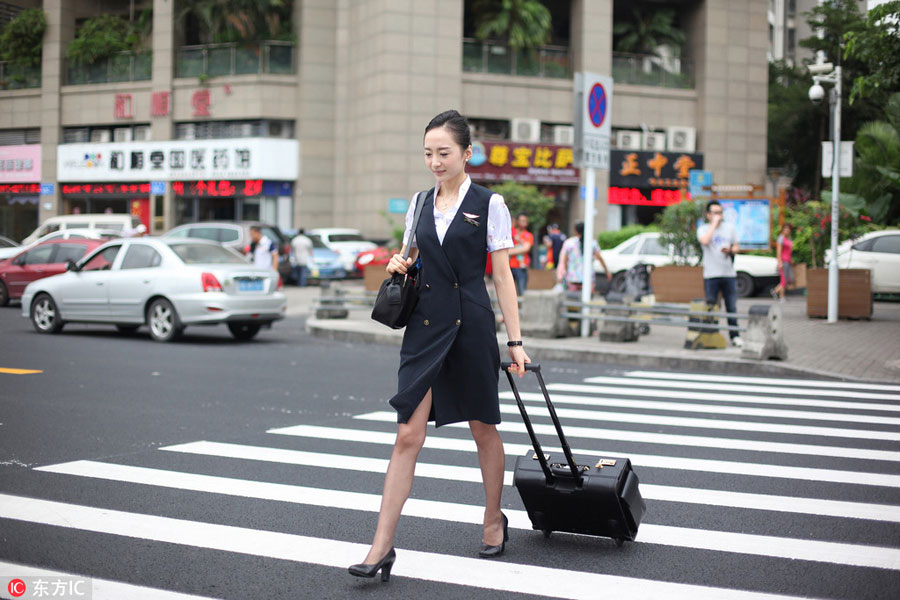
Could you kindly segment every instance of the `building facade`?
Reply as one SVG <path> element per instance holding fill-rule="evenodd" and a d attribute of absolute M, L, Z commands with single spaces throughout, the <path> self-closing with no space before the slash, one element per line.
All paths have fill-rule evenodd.
<path fill-rule="evenodd" d="M 598 231 L 649 219 L 666 204 L 682 200 L 690 168 L 711 170 L 718 184 L 761 184 L 765 181 L 768 25 L 767 0 L 669 0 L 687 40 L 678 56 L 627 55 L 613 51 L 613 22 L 624 4 L 610 0 L 574 0 L 552 4 L 568 25 L 555 42 L 528 55 L 469 38 L 469 3 L 428 0 L 296 0 L 292 14 L 296 42 L 264 42 L 248 48 L 237 45 L 186 45 L 178 31 L 175 0 L 137 1 L 137 10 L 152 8 L 152 34 L 145 50 L 89 69 L 67 63 L 66 50 L 82 20 L 106 12 L 128 16 L 129 3 L 109 0 L 6 1 L 16 8 L 42 7 L 48 22 L 38 80 L 0 88 L 0 158 L 13 174 L 1 173 L 0 234 L 23 238 L 43 217 L 76 212 L 133 212 L 156 234 L 182 222 L 216 219 L 261 219 L 286 227 L 346 226 L 361 229 L 369 238 L 387 238 L 411 194 L 433 184 L 421 158 L 424 127 L 434 114 L 455 107 L 473 122 L 477 161 L 472 178 L 487 184 L 509 179 L 533 183 L 557 200 L 553 218 L 570 227 L 583 216 L 583 174 L 572 164 L 573 72 L 585 71 L 614 77 L 611 107 L 613 134 L 610 171 L 598 171 Z"/>

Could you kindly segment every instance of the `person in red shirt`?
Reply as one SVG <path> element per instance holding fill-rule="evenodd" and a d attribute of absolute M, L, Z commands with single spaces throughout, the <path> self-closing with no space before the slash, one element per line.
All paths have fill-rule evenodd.
<path fill-rule="evenodd" d="M 528 230 L 529 218 L 526 213 L 519 213 L 512 229 L 512 238 L 515 246 L 509 250 L 510 260 L 510 266 L 519 296 L 523 295 L 527 287 L 528 270 L 531 260 L 530 253 L 534 243 L 534 235 Z"/>

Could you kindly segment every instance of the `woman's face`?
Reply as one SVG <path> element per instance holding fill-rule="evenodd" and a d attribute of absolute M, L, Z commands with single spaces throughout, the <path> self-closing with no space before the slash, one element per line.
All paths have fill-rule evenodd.
<path fill-rule="evenodd" d="M 787 226 L 784 226 L 781 232 L 784 237 L 789 237 L 791 232 L 791 228 Z"/>
<path fill-rule="evenodd" d="M 464 172 L 466 162 L 471 156 L 472 152 L 471 147 L 464 149 L 458 144 L 449 130 L 442 126 L 433 129 L 427 132 L 424 139 L 424 153 L 426 165 L 435 177 L 436 181 L 441 182 L 452 180 Z"/>

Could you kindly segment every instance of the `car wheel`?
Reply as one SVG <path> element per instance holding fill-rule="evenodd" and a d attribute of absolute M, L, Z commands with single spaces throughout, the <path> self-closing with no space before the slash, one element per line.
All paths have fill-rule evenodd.
<path fill-rule="evenodd" d="M 257 323 L 228 323 L 228 328 L 235 339 L 242 340 L 249 340 L 256 336 L 259 331 L 260 331 L 261 325 Z"/>
<path fill-rule="evenodd" d="M 625 292 L 626 282 L 626 272 L 619 272 L 614 275 L 611 282 L 610 289 L 613 292 L 621 294 Z"/>
<path fill-rule="evenodd" d="M 115 325 L 118 331 L 123 334 L 133 334 L 139 329 L 140 325 Z"/>
<path fill-rule="evenodd" d="M 9 301 L 9 296 L 8 291 L 4 283 L 0 280 L 0 306 L 6 306 Z"/>
<path fill-rule="evenodd" d="M 163 342 L 168 342 L 177 338 L 181 335 L 183 328 L 174 307 L 171 302 L 164 298 L 160 298 L 153 301 L 150 305 L 147 312 L 147 322 L 151 337 L 154 341 Z"/>
<path fill-rule="evenodd" d="M 64 324 L 60 317 L 57 306 L 51 296 L 42 293 L 37 296 L 33 302 L 31 308 L 31 322 L 38 333 L 56 333 L 60 331 Z"/>
<path fill-rule="evenodd" d="M 742 298 L 749 297 L 753 295 L 755 289 L 755 285 L 752 277 L 748 273 L 739 272 L 737 275 L 737 295 Z"/>

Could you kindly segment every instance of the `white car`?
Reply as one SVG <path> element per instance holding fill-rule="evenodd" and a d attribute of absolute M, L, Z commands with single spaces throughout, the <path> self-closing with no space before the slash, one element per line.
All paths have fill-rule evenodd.
<path fill-rule="evenodd" d="M 22 249 L 19 244 L 12 240 L 3 236 L 0 236 L 0 260 L 3 260 L 17 254 L 22 251 Z"/>
<path fill-rule="evenodd" d="M 625 275 L 627 270 L 639 263 L 657 266 L 674 263 L 674 250 L 660 245 L 660 232 L 645 232 L 632 237 L 613 248 L 601 252 L 603 258 L 613 275 L 611 286 L 612 291 L 625 292 Z M 752 296 L 755 292 L 778 283 L 779 277 L 776 258 L 739 254 L 735 256 L 735 268 L 737 272 L 738 296 L 743 297 Z M 604 272 L 598 260 L 594 261 L 595 272 Z M 688 260 L 693 264 L 699 263 L 697 256 Z"/>
<path fill-rule="evenodd" d="M 36 246 L 44 242 L 51 240 L 87 239 L 96 240 L 107 240 L 121 237 L 122 231 L 82 228 L 84 229 L 64 229 L 55 231 L 47 234 L 28 244 L 7 249 L 0 242 L 0 260 L 4 259 Z"/>
<path fill-rule="evenodd" d="M 355 272 L 355 262 L 359 253 L 375 249 L 378 245 L 364 239 L 359 230 L 347 228 L 318 228 L 306 231 L 306 236 L 319 238 L 325 246 L 339 254 L 344 268 L 349 275 Z"/>
<path fill-rule="evenodd" d="M 152 339 L 163 342 L 178 338 L 186 326 L 226 323 L 235 338 L 244 340 L 253 338 L 263 326 L 285 317 L 286 303 L 280 278 L 274 270 L 252 267 L 240 254 L 209 240 L 146 237 L 111 241 L 104 244 L 77 263 L 70 262 L 66 273 L 31 282 L 25 289 L 22 298 L 22 313 L 40 333 L 56 333 L 68 322 L 108 323 L 127 333 L 133 332 L 147 324 Z"/>
<path fill-rule="evenodd" d="M 890 294 L 900 293 L 900 230 L 895 229 L 871 232 L 853 240 L 845 241 L 838 246 L 838 267 L 842 269 L 848 268 L 867 269 L 871 270 L 871 284 L 873 293 Z M 827 249 L 825 255 L 826 266 L 831 263 L 831 250 Z"/>

